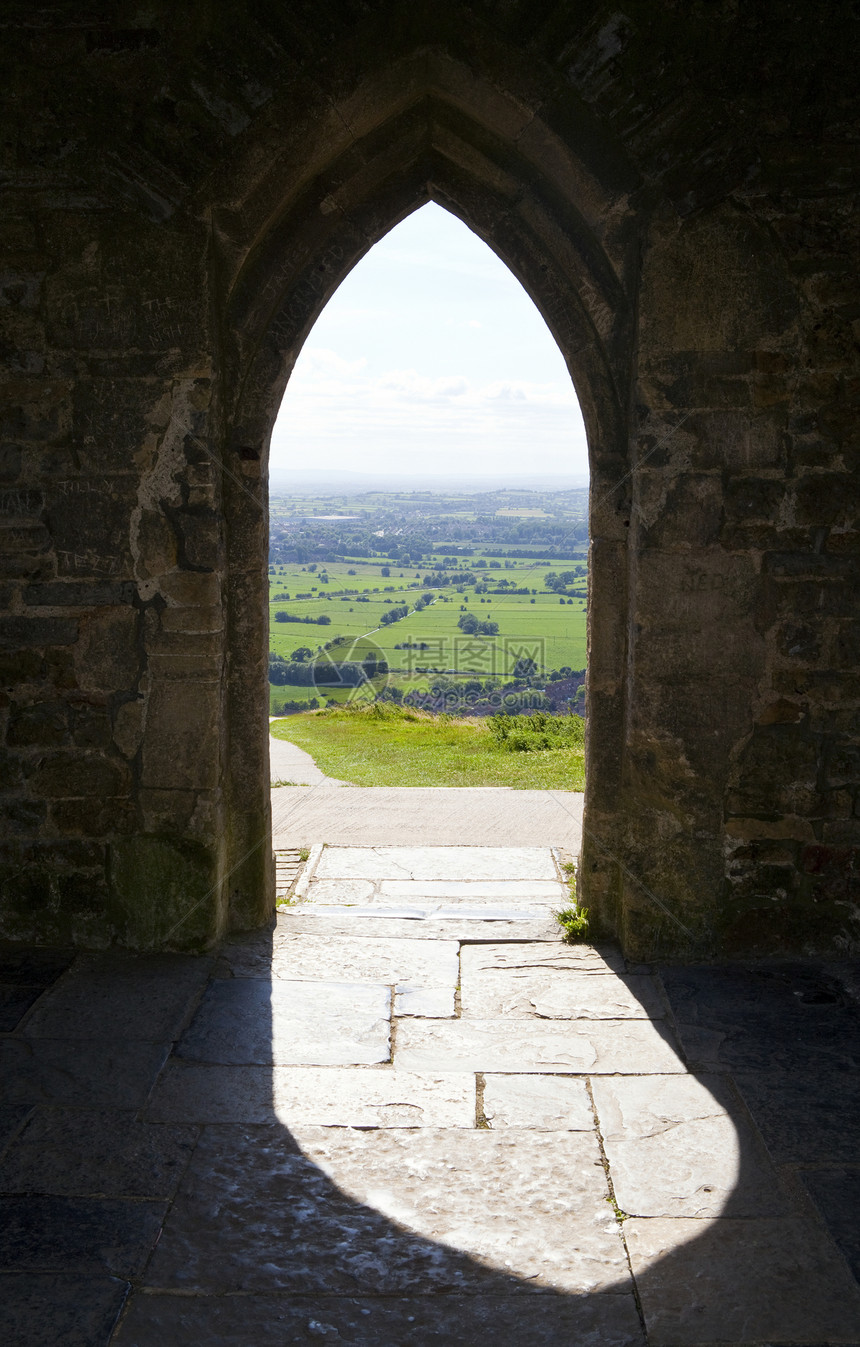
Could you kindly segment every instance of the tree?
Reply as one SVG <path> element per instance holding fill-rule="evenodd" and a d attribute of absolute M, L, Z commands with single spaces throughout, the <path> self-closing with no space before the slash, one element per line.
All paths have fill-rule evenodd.
<path fill-rule="evenodd" d="M 518 678 L 527 678 L 532 676 L 538 671 L 538 666 L 535 660 L 531 658 L 523 656 L 516 661 L 513 671 L 514 676 Z"/>
<path fill-rule="evenodd" d="M 331 625 L 331 620 L 330 616 L 326 615 L 320 615 L 316 620 L 318 625 Z"/>
<path fill-rule="evenodd" d="M 290 657 L 292 661 L 301 662 L 311 658 L 312 652 L 310 648 L 306 647 L 300 647 L 292 652 Z"/>
<path fill-rule="evenodd" d="M 390 577 L 390 566 L 383 566 L 381 569 L 381 575 L 385 577 Z"/>

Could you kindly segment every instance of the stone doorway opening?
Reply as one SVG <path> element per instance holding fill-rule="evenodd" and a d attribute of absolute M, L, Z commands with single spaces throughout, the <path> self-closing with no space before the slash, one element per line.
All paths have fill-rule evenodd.
<path fill-rule="evenodd" d="M 521 148 L 493 140 L 494 171 L 464 172 L 446 153 L 415 156 L 416 144 L 399 144 L 403 123 L 395 116 L 385 131 L 407 156 L 395 171 L 389 162 L 373 183 L 360 174 L 344 184 L 332 208 L 322 178 L 300 199 L 284 206 L 233 285 L 227 329 L 232 368 L 227 387 L 228 454 L 263 500 L 272 429 L 287 381 L 310 330 L 341 281 L 379 238 L 420 206 L 432 200 L 464 222 L 504 262 L 533 300 L 562 354 L 578 394 L 590 445 L 591 513 L 590 601 L 605 617 L 589 631 L 590 702 L 586 810 L 594 820 L 615 816 L 622 726 L 626 588 L 627 498 L 624 368 L 630 350 L 629 309 L 619 275 L 624 269 L 624 254 L 611 259 L 582 215 L 557 191 L 536 192 L 533 167 L 525 174 Z M 253 840 L 270 808 L 260 783 L 267 782 L 268 719 L 260 710 L 267 679 L 265 625 L 268 602 L 266 523 L 247 505 L 247 495 L 227 481 L 230 593 L 242 599 L 228 604 L 228 637 L 234 671 L 228 692 L 230 739 L 235 744 L 233 826 L 244 831 L 235 848 Z M 586 893 L 605 933 L 616 933 L 616 870 L 598 854 L 585 863 Z M 461 146 L 474 140 L 478 126 L 429 97 L 412 109 L 432 137 L 455 130 Z M 256 858 L 245 877 L 238 866 L 233 902 L 240 922 L 259 911 L 261 858 Z M 519 174 L 518 201 L 499 192 L 499 157 Z M 367 150 L 378 155 L 382 140 Z"/>
<path fill-rule="evenodd" d="M 269 460 L 269 711 L 274 720 L 270 754 L 274 785 L 319 785 L 324 777 L 306 756 L 329 743 L 328 775 L 361 786 L 516 786 L 581 792 L 586 651 L 588 462 L 585 429 L 569 372 L 541 316 L 506 266 L 454 216 L 431 203 L 408 216 L 361 260 L 325 307 L 302 350 L 274 425 Z M 474 756 L 491 714 L 543 711 L 570 715 L 556 726 L 564 763 L 553 754 L 550 779 L 542 753 Z M 410 744 L 404 721 L 397 748 L 362 713 L 349 719 L 296 717 L 300 711 L 359 709 L 376 701 L 389 717 L 424 712 L 454 714 L 461 751 Z"/>

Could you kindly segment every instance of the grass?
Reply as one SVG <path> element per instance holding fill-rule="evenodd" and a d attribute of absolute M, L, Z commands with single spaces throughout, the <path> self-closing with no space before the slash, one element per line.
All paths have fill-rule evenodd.
<path fill-rule="evenodd" d="M 588 918 L 588 909 L 574 906 L 556 913 L 556 920 L 563 929 L 565 942 L 571 944 L 585 942 L 588 938 L 589 923 Z"/>
<path fill-rule="evenodd" d="M 564 941 L 569 944 L 584 943 L 588 938 L 589 932 L 588 909 L 579 906 L 576 900 L 576 880 L 575 865 L 570 861 L 561 866 L 567 877 L 566 881 L 572 902 L 571 906 L 554 914 L 558 924 L 562 927 Z"/>
<path fill-rule="evenodd" d="M 584 755 L 579 718 L 557 718 L 578 721 L 578 727 L 570 732 L 581 740 L 547 738 L 551 746 L 532 745 L 512 751 L 489 720 L 461 719 L 404 709 L 392 704 L 378 703 L 302 713 L 272 723 L 270 733 L 306 749 L 327 775 L 361 786 L 505 786 L 521 789 L 553 789 L 581 791 L 584 787 Z M 493 721 L 519 722 L 526 717 L 494 717 Z"/>

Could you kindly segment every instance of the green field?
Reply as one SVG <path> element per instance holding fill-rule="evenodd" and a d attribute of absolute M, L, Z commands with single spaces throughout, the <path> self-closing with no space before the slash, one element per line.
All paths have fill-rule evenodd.
<path fill-rule="evenodd" d="M 374 693 L 374 687 L 368 684 L 356 689 L 342 689 L 334 686 L 321 691 L 312 686 L 306 687 L 289 684 L 285 685 L 275 685 L 269 684 L 269 715 L 280 715 L 285 701 L 308 703 L 315 697 L 321 706 L 330 701 L 341 703 L 372 700 Z"/>
<path fill-rule="evenodd" d="M 296 564 L 279 566 L 270 569 L 270 650 L 285 657 L 302 646 L 315 650 L 335 638 L 346 638 L 348 645 L 337 650 L 337 659 L 361 658 L 366 653 L 381 651 L 400 685 L 419 686 L 423 670 L 510 677 L 516 660 L 525 653 L 547 671 L 567 666 L 579 670 L 586 664 L 586 604 L 584 599 L 563 600 L 542 587 L 546 571 L 559 568 L 559 562 L 520 563 L 507 570 L 487 570 L 481 578 L 492 588 L 502 579 L 538 592 L 527 595 L 478 595 L 470 584 L 461 595 L 451 587 L 436 591 L 436 600 L 424 609 L 382 628 L 380 617 L 391 607 L 408 602 L 412 608 L 415 598 L 433 588 L 422 583 L 427 566 L 416 570 L 391 566 L 388 578 L 381 575 L 383 561 L 322 563 L 315 574 Z M 492 638 L 468 638 L 456 627 L 462 608 L 499 625 L 499 634 Z M 277 612 L 304 617 L 329 616 L 330 625 L 277 622 Z M 404 643 L 428 642 L 429 650 L 396 650 Z M 332 592 L 346 588 L 358 589 L 361 594 L 339 597 Z M 273 598 L 279 592 L 289 592 L 289 602 Z M 297 699 L 292 692 L 277 690 L 276 695 Z M 320 571 L 329 577 L 327 585 L 320 578 Z M 469 558 L 472 567 L 481 556 Z M 297 593 L 311 595 L 298 600 Z"/>
<path fill-rule="evenodd" d="M 522 717 L 516 719 L 513 751 L 494 735 L 492 722 L 482 719 L 454 719 L 380 705 L 299 714 L 272 723 L 271 734 L 304 748 L 327 775 L 360 786 L 504 786 L 522 789 L 584 790 L 584 723 L 577 717 L 544 718 L 558 721 L 550 736 L 522 732 Z M 564 743 L 567 747 L 539 747 L 547 737 L 551 744 Z"/>

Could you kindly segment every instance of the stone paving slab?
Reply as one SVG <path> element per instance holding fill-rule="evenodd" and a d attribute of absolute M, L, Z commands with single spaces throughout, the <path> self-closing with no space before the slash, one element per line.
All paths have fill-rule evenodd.
<path fill-rule="evenodd" d="M 654 1019 L 663 1016 L 663 1007 L 652 977 L 613 973 L 598 959 L 577 961 L 566 949 L 560 949 L 555 958 L 548 958 L 544 950 L 536 959 L 529 944 L 523 944 L 516 953 L 516 946 L 464 948 L 461 957 L 461 1001 L 463 1014 L 484 1018 L 507 1016 L 549 1019 Z"/>
<path fill-rule="evenodd" d="M 740 1072 L 776 1071 L 817 1073 L 832 1067 L 841 1072 L 849 1059 L 854 1071 L 860 1071 L 860 1006 L 845 996 L 839 979 L 808 965 L 776 962 L 768 967 L 681 967 L 662 970 L 662 980 L 690 1060 L 705 1069 L 727 1069 Z"/>
<path fill-rule="evenodd" d="M 278 915 L 279 929 L 282 922 L 298 935 L 324 933 L 326 938 L 333 941 L 378 937 L 417 940 L 433 940 L 455 938 L 464 942 L 498 944 L 501 940 L 543 942 L 558 948 L 562 942 L 561 930 L 553 917 L 536 917 L 515 921 L 501 919 L 493 921 L 465 919 L 461 916 L 400 918 L 387 917 L 372 909 L 337 908 L 324 911 L 309 906 L 299 905 Z"/>
<path fill-rule="evenodd" d="M 36 987 L 14 986 L 0 986 L 0 1033 L 9 1033 L 15 1030 L 28 1010 L 39 998 L 43 993 L 42 988 Z"/>
<path fill-rule="evenodd" d="M 196 1123 L 270 1123 L 278 1121 L 289 1127 L 308 1125 L 343 1127 L 448 1127 L 475 1128 L 475 1077 L 468 1073 L 443 1072 L 418 1074 L 385 1068 L 219 1066 L 173 1061 L 165 1071 L 146 1110 L 146 1119 L 158 1122 L 192 1121 Z"/>
<path fill-rule="evenodd" d="M 606 1181 L 596 1137 L 583 1133 L 462 1131 L 433 1129 L 358 1131 L 300 1128 L 294 1141 L 277 1129 L 206 1128 L 173 1205 L 145 1279 L 148 1287 L 228 1292 L 276 1289 L 351 1295 L 475 1291 L 551 1288 L 574 1293 L 627 1290 L 630 1286 L 623 1244 L 606 1197 Z"/>
<path fill-rule="evenodd" d="M 754 1117 L 774 1163 L 805 1163 L 813 1153 L 820 1164 L 857 1164 L 860 1151 L 857 1126 L 860 1117 L 860 1071 L 839 1069 L 827 1062 L 817 1069 L 809 1062 L 804 1070 L 770 1070 L 735 1072 L 733 1076 L 741 1095 Z"/>
<path fill-rule="evenodd" d="M 419 1071 L 443 1069 L 506 1073 L 612 1073 L 629 1070 L 632 1062 L 640 1072 L 682 1073 L 686 1070 L 671 1042 L 651 1022 L 635 1020 L 575 1021 L 566 1023 L 486 1020 L 464 1017 L 452 1022 L 403 1020 L 398 1029 L 394 1060 L 399 1068 Z"/>
<path fill-rule="evenodd" d="M 315 870 L 315 879 L 362 878 L 377 880 L 417 881 L 524 880 L 559 880 L 551 850 L 547 847 L 488 847 L 470 846 L 430 847 L 392 847 L 326 847 Z"/>
<path fill-rule="evenodd" d="M 552 973 L 543 970 L 536 973 L 495 973 L 476 977 L 472 972 L 463 974 L 462 999 L 463 1013 L 486 1019 L 495 1015 L 528 1017 L 551 1020 L 602 1019 L 655 1019 L 661 1017 L 662 1008 L 651 977 L 630 975 L 623 977 L 611 974 L 601 976 L 569 970 Z"/>
<path fill-rule="evenodd" d="M 831 1168 L 800 1171 L 801 1178 L 856 1279 L 860 1282 L 860 1224 L 856 1215 L 860 1209 L 860 1169 L 856 1168 Z"/>
<path fill-rule="evenodd" d="M 425 880 L 384 880 L 379 883 L 379 893 L 386 898 L 409 902 L 419 899 L 423 901 L 465 900 L 472 902 L 479 900 L 492 900 L 503 905 L 512 905 L 520 901 L 556 904 L 566 901 L 567 891 L 558 880 L 543 879 L 525 880 L 504 880 L 441 881 Z"/>
<path fill-rule="evenodd" d="M 212 962 L 204 958 L 175 955 L 130 956 L 125 954 L 106 953 L 80 956 L 73 967 L 44 995 L 26 1023 L 25 1034 L 29 1037 L 57 1039 L 100 1039 L 162 1041 L 176 1038 L 209 975 Z"/>
<path fill-rule="evenodd" d="M 39 987 L 43 988 L 50 985 L 69 967 L 76 955 L 76 950 L 57 948 L 20 947 L 0 941 L 0 984 Z"/>
<path fill-rule="evenodd" d="M 236 977 L 272 976 L 289 980 L 387 983 L 406 982 L 426 987 L 455 987 L 459 979 L 458 942 L 441 940 L 420 943 L 370 935 L 359 942 L 350 941 L 334 944 L 327 936 L 308 934 L 294 936 L 280 930 L 274 939 L 230 943 L 223 948 L 219 963 Z"/>
<path fill-rule="evenodd" d="M 320 880 L 315 878 L 310 880 L 302 895 L 302 901 L 343 907 L 372 902 L 377 892 L 377 887 L 371 879 L 338 879 Z"/>
<path fill-rule="evenodd" d="M 788 1211 L 776 1174 L 751 1126 L 738 1113 L 736 1095 L 723 1077 L 653 1076 L 594 1077 L 592 1091 L 618 1204 L 627 1214 L 648 1217 L 779 1216 Z"/>
<path fill-rule="evenodd" d="M 128 1281 L 108 1276 L 87 1276 L 79 1274 L 35 1273 L 7 1274 L 2 1277 L 3 1294 L 0 1298 L 0 1341 L 19 1347 L 93 1347 L 107 1343 L 130 1289 Z"/>
<path fill-rule="evenodd" d="M 106 1274 L 121 1278 L 133 1277 L 140 1273 L 158 1238 L 168 1205 L 159 1201 L 127 1201 L 107 1198 L 30 1195 L 0 1197 L 0 1267 L 7 1271 L 46 1272 L 69 1272 L 83 1274 Z"/>
<path fill-rule="evenodd" d="M 504 907 L 486 900 L 482 902 L 464 903 L 453 905 L 401 906 L 389 905 L 381 900 L 378 905 L 368 904 L 360 907 L 310 906 L 305 911 L 332 916 L 343 916 L 352 920 L 357 918 L 422 921 L 468 921 L 473 923 L 506 922 L 552 922 L 558 930 L 553 908 L 535 903 Z"/>
<path fill-rule="evenodd" d="M 328 982 L 311 983 L 239 979 L 211 981 L 191 1026 L 178 1044 L 177 1054 L 180 1058 L 231 1064 L 284 1065 L 330 1065 L 371 1064 L 389 1059 L 390 990 L 387 986 Z"/>
<path fill-rule="evenodd" d="M 4 1149 L 20 1129 L 32 1112 L 32 1105 L 27 1103 L 20 1103 L 16 1104 L 0 1104 L 0 1152 Z"/>
<path fill-rule="evenodd" d="M 524 1305 L 523 1294 L 462 1295 L 458 1294 L 394 1297 L 256 1295 L 252 1296 L 202 1296 L 135 1295 L 114 1341 L 117 1347 L 191 1347 L 217 1343 L 219 1347 L 282 1347 L 287 1343 L 334 1342 L 356 1347 L 450 1347 L 494 1342 L 514 1347 L 645 1347 L 634 1300 L 631 1294 L 565 1295 L 533 1294 Z"/>
<path fill-rule="evenodd" d="M 138 1108 L 144 1103 L 172 1045 L 135 1041 L 29 1040 L 0 1040 L 0 1069 L 4 1098 L 8 1104 L 58 1103 L 83 1107 Z"/>
<path fill-rule="evenodd" d="M 802 1219 L 756 1220 L 632 1219 L 624 1223 L 624 1231 L 645 1319 L 649 1347 L 706 1347 L 710 1344 L 777 1343 L 857 1343 L 860 1324 L 860 1289 L 824 1232 Z"/>
<path fill-rule="evenodd" d="M 586 1081 L 582 1079 L 557 1075 L 504 1075 L 486 1074 L 484 1078 L 483 1114 L 490 1127 L 495 1130 L 505 1127 L 560 1131 L 595 1131 L 595 1121 Z"/>
<path fill-rule="evenodd" d="M 544 946 L 535 947 L 530 943 L 518 947 L 505 943 L 497 947 L 485 946 L 475 954 L 475 969 L 486 967 L 502 970 L 518 970 L 524 967 L 530 969 L 568 970 L 579 973 L 605 974 L 609 973 L 624 974 L 625 964 L 619 950 L 613 947 L 582 944 L 564 944 L 560 936 L 555 949 Z"/>
<path fill-rule="evenodd" d="M 155 1198 L 171 1196 L 189 1160 L 198 1136 L 198 1128 L 189 1125 L 157 1126 L 135 1120 L 133 1115 L 112 1110 L 89 1111 L 38 1108 L 0 1162 L 0 1194 L 33 1192 L 70 1196 L 96 1193 L 110 1197 Z"/>
<path fill-rule="evenodd" d="M 442 988 L 427 988 L 405 984 L 399 984 L 395 987 L 394 1012 L 396 1016 L 408 1016 L 428 1018 L 453 1018 L 455 1014 L 455 991 L 454 987 Z"/>

